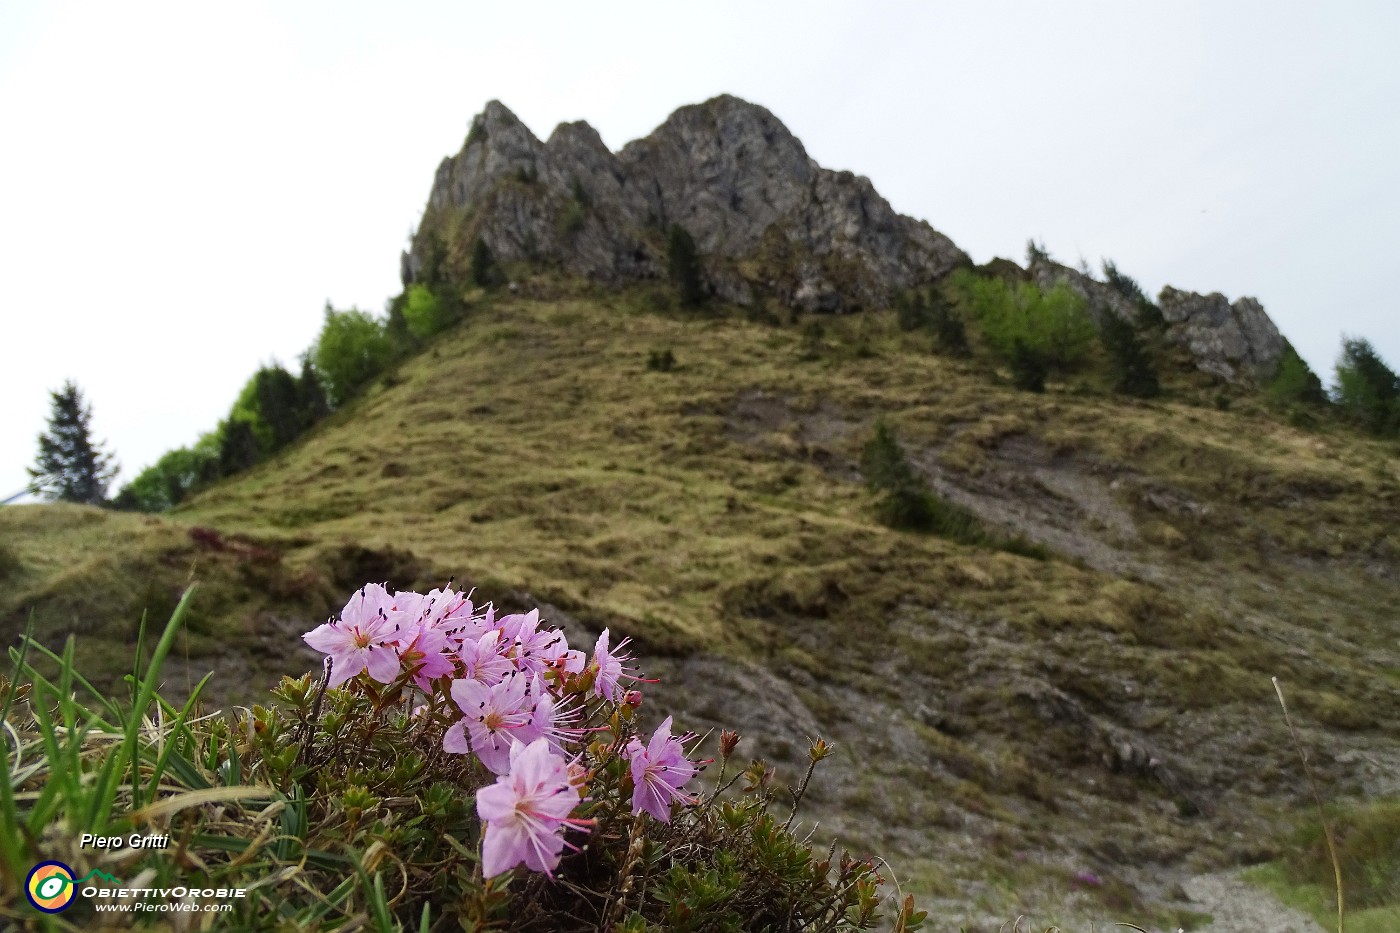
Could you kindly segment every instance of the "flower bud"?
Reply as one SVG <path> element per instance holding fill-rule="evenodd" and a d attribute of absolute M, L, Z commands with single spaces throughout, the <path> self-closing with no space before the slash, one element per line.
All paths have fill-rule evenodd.
<path fill-rule="evenodd" d="M 726 759 L 732 755 L 740 739 L 740 735 L 736 731 L 728 730 L 722 730 L 720 737 L 720 751 L 721 757 Z"/>

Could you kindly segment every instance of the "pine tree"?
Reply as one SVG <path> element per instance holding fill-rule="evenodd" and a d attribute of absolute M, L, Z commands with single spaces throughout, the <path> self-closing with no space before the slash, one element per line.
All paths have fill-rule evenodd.
<path fill-rule="evenodd" d="M 479 237 L 474 245 L 471 262 L 473 280 L 479 287 L 490 289 L 506 284 L 506 275 L 499 265 L 491 249 L 484 239 Z"/>
<path fill-rule="evenodd" d="M 696 308 L 703 302 L 705 297 L 701 266 L 695 242 L 689 233 L 678 224 L 673 224 L 669 230 L 667 253 L 669 275 L 677 288 L 681 306 L 688 308 Z"/>
<path fill-rule="evenodd" d="M 1344 337 L 1342 352 L 1335 366 L 1334 399 L 1343 415 L 1372 433 L 1380 435 L 1400 434 L 1400 376 L 1387 365 L 1367 339 Z"/>
<path fill-rule="evenodd" d="M 112 455 L 93 443 L 90 430 L 91 408 L 85 402 L 78 386 L 70 380 L 58 391 L 50 393 L 52 406 L 48 431 L 39 436 L 39 454 L 35 467 L 28 470 L 31 476 L 30 491 L 47 499 L 90 504 L 105 504 L 108 487 L 119 469 Z"/>
<path fill-rule="evenodd" d="M 301 359 L 302 365 L 299 381 L 300 405 L 302 416 L 302 430 L 307 429 L 321 420 L 329 413 L 329 405 L 320 378 L 315 369 L 308 354 Z"/>

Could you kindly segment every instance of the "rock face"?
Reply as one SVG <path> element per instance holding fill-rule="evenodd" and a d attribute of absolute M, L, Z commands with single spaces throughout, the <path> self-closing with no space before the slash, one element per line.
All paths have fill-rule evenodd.
<path fill-rule="evenodd" d="M 727 95 L 678 110 L 650 135 L 612 154 L 587 123 L 561 124 L 543 144 L 501 103 L 492 101 L 474 121 L 462 151 L 440 165 L 422 224 L 401 264 L 405 284 L 462 274 L 477 236 L 483 238 L 499 260 L 549 262 L 571 273 L 611 284 L 665 275 L 665 234 L 673 222 L 686 227 L 703 257 L 710 287 L 720 298 L 744 304 L 763 294 L 803 310 L 836 312 L 887 306 L 897 290 L 933 282 L 969 259 L 951 240 L 922 222 L 897 214 L 864 177 L 820 168 L 800 143 L 768 110 Z"/>
<path fill-rule="evenodd" d="M 667 230 L 678 223 L 691 234 L 702 257 L 708 288 L 723 300 L 744 305 L 766 297 L 802 311 L 841 312 L 888 306 L 900 290 L 932 283 L 970 260 L 951 240 L 925 223 L 896 213 L 866 177 L 821 168 L 770 111 L 729 95 L 677 110 L 651 134 L 612 153 L 586 122 L 560 124 L 543 143 L 503 104 L 492 100 L 473 121 L 462 150 L 439 165 L 421 225 L 401 263 L 402 282 L 435 285 L 469 280 L 473 245 L 482 238 L 500 261 L 545 263 L 574 276 L 616 285 L 665 277 Z M 1256 300 L 1243 298 L 1230 305 L 1219 293 L 1205 296 L 1166 288 L 1160 298 L 1170 337 L 1191 349 L 1200 369 L 1230 381 L 1267 379 L 1276 368 L 1286 343 Z M 1061 282 L 1085 298 L 1097 323 L 1110 315 L 1136 322 L 1141 318 L 1134 301 L 1103 282 L 1047 259 L 1038 259 L 1023 273 L 1015 264 L 1005 264 L 1045 290 Z"/>
<path fill-rule="evenodd" d="M 1220 293 L 1204 295 L 1178 290 L 1168 286 L 1159 295 L 1159 305 L 1169 326 L 1168 335 L 1189 349 L 1194 357 L 1198 368 L 1231 382 L 1246 380 L 1263 382 L 1274 375 L 1287 345 L 1285 340 L 1257 300 L 1244 296 L 1232 304 Z"/>

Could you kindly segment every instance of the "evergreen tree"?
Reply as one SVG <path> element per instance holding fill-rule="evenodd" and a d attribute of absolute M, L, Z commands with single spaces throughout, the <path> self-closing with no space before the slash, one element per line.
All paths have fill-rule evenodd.
<path fill-rule="evenodd" d="M 1048 374 L 1049 368 L 1045 355 L 1020 338 L 1015 338 L 1009 357 L 1009 363 L 1012 373 L 1013 385 L 1020 390 L 1040 393 L 1045 391 L 1045 380 Z"/>
<path fill-rule="evenodd" d="M 506 283 L 506 277 L 490 248 L 483 238 L 478 237 L 473 249 L 471 265 L 473 280 L 478 286 L 490 289 Z"/>
<path fill-rule="evenodd" d="M 705 297 L 701 266 L 695 242 L 689 233 L 680 224 L 673 224 L 669 230 L 667 253 L 669 275 L 677 288 L 681 306 L 688 308 L 695 308 L 701 305 Z"/>
<path fill-rule="evenodd" d="M 301 392 L 297 379 L 279 365 L 259 369 L 254 378 L 255 395 L 258 415 L 269 430 L 271 444 L 269 452 L 281 449 L 297 437 L 303 428 L 303 416 L 301 410 Z"/>
<path fill-rule="evenodd" d="M 1160 392 L 1160 383 L 1148 353 L 1132 324 L 1110 312 L 1105 315 L 1101 325 L 1100 337 L 1109 354 L 1115 381 L 1114 388 L 1116 392 L 1141 398 L 1156 397 Z"/>
<path fill-rule="evenodd" d="M 219 436 L 219 468 L 221 475 L 228 476 L 241 471 L 254 465 L 259 461 L 261 454 L 260 444 L 252 426 L 246 421 L 239 419 L 231 419 L 223 424 Z"/>
<path fill-rule="evenodd" d="M 300 406 L 303 431 L 322 420 L 329 412 L 329 406 L 323 386 L 308 354 L 302 357 L 302 366 L 298 385 L 300 397 Z"/>
<path fill-rule="evenodd" d="M 940 350 L 947 355 L 962 357 L 967 356 L 970 350 L 963 318 L 950 304 L 938 288 L 930 288 L 928 295 L 928 316 Z"/>
<path fill-rule="evenodd" d="M 1344 338 L 1342 353 L 1335 367 L 1336 384 L 1333 393 L 1335 401 L 1344 415 L 1372 433 L 1383 434 L 1400 433 L 1400 378 L 1384 361 L 1367 340 L 1360 338 Z"/>
<path fill-rule="evenodd" d="M 48 430 L 39 436 L 39 453 L 35 467 L 29 469 L 32 492 L 47 499 L 91 504 L 103 504 L 106 500 L 107 489 L 119 469 L 111 454 L 101 449 L 103 445 L 93 443 L 90 430 L 91 408 L 85 403 L 80 388 L 70 380 L 58 391 L 50 393 L 52 406 Z"/>
<path fill-rule="evenodd" d="M 899 328 L 904 331 L 912 331 L 926 326 L 929 322 L 929 310 L 923 296 L 918 290 L 902 292 L 896 297 L 896 317 Z"/>
<path fill-rule="evenodd" d="M 1319 378 L 1299 355 L 1291 344 L 1286 344 L 1277 371 L 1266 387 L 1272 400 L 1286 406 L 1302 405 L 1312 407 L 1322 407 L 1328 405 L 1329 399 Z"/>

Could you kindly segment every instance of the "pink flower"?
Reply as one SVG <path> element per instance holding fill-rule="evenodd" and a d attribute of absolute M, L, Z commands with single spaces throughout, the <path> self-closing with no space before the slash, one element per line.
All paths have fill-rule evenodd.
<path fill-rule="evenodd" d="M 679 789 L 697 773 L 694 765 L 685 758 L 681 741 L 671 736 L 672 717 L 667 717 L 657 729 L 648 745 L 643 746 L 639 738 L 633 737 L 624 751 L 629 759 L 634 786 L 632 805 L 634 814 L 646 811 L 659 821 L 669 822 L 672 802 L 693 803 L 695 798 Z"/>
<path fill-rule="evenodd" d="M 635 680 L 641 679 L 636 668 L 623 666 L 632 660 L 631 655 L 622 650 L 631 639 L 624 638 L 613 650 L 609 647 L 610 633 L 606 627 L 597 639 L 594 652 L 594 662 L 598 668 L 593 690 L 600 697 L 615 702 L 619 701 L 623 693 L 619 682 L 622 677 Z"/>
<path fill-rule="evenodd" d="M 512 733 L 526 724 L 531 717 L 532 705 L 526 678 L 518 674 L 490 687 L 474 680 L 453 680 L 450 690 L 451 696 L 464 714 L 464 718 L 449 729 L 444 737 L 443 750 L 453 753 L 473 752 L 487 769 L 498 775 L 504 774 L 509 768 L 510 749 L 513 743 Z"/>
<path fill-rule="evenodd" d="M 484 633 L 474 640 L 463 641 L 458 652 L 458 657 L 462 665 L 465 679 L 475 680 L 489 686 L 499 683 L 507 676 L 516 669 L 511 660 L 499 653 L 499 644 L 500 632 L 494 629 Z"/>
<path fill-rule="evenodd" d="M 391 603 L 385 588 L 377 584 L 369 584 L 354 594 L 343 609 L 339 621 L 324 623 L 303 636 L 309 646 L 328 655 L 333 663 L 328 687 L 336 687 L 366 669 L 374 680 L 389 684 L 398 676 L 400 665 L 398 654 L 390 645 L 397 637 L 397 631 L 387 618 L 386 609 Z"/>
<path fill-rule="evenodd" d="M 567 673 L 578 673 L 582 671 L 586 660 L 582 652 L 570 650 L 563 631 L 550 628 L 540 630 L 537 610 L 521 618 L 513 636 L 514 656 L 517 664 L 521 669 L 534 673 L 542 673 L 551 668 Z M 517 617 L 510 617 L 502 620 L 504 632 L 506 622 Z"/>
<path fill-rule="evenodd" d="M 521 742 L 528 743 L 540 738 L 544 738 L 555 753 L 563 754 L 565 743 L 576 740 L 583 730 L 571 727 L 577 722 L 581 709 L 567 702 L 562 703 L 550 693 L 543 682 L 536 677 L 532 691 L 537 697 L 529 721 L 513 736 Z"/>
<path fill-rule="evenodd" d="M 509 772 L 499 777 L 496 783 L 476 792 L 476 809 L 485 826 L 482 850 L 483 875 L 489 879 L 522 863 L 529 869 L 550 873 L 558 866 L 564 845 L 563 833 L 567 825 L 586 825 L 587 821 L 570 819 L 569 814 L 580 801 L 580 793 L 571 781 L 568 762 L 551 751 L 546 740 L 541 737 L 527 745 L 516 743 L 509 753 Z"/>
<path fill-rule="evenodd" d="M 432 682 L 455 671 L 456 666 L 452 658 L 443 653 L 447 647 L 446 635 L 442 631 L 423 622 L 418 622 L 399 631 L 398 647 L 400 659 L 405 669 L 412 672 L 416 686 L 425 692 L 430 692 Z"/>
<path fill-rule="evenodd" d="M 434 600 L 433 605 L 429 612 L 428 619 L 448 634 L 454 644 L 466 640 L 475 640 L 488 629 L 482 617 L 476 614 L 476 608 L 468 595 L 448 589 L 443 591 L 435 590 L 429 593 L 429 598 Z"/>

